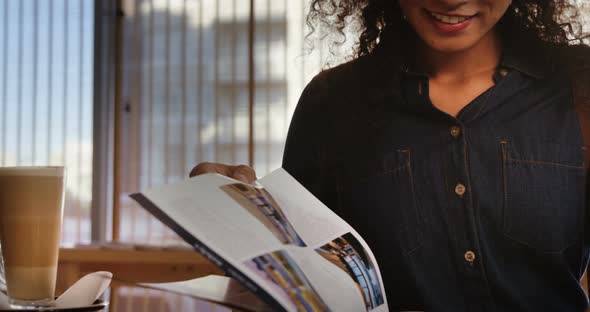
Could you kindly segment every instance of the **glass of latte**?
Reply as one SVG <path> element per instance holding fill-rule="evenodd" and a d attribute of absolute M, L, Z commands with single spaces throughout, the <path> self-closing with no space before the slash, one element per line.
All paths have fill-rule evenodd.
<path fill-rule="evenodd" d="M 63 211 L 65 180 L 63 167 L 0 167 L 0 243 L 8 297 L 13 308 L 18 308 L 50 306 L 54 303 L 56 277 Z"/>

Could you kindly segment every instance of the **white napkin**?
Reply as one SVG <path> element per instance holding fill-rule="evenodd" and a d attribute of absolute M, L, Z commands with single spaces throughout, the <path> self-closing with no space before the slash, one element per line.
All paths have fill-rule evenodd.
<path fill-rule="evenodd" d="M 99 298 L 110 284 L 112 277 L 112 272 L 100 271 L 98 272 L 90 273 L 83 277 L 75 283 L 56 299 L 55 304 L 55 308 L 72 308 L 83 307 L 91 305 Z M 0 309 L 10 309 L 9 300 L 7 296 L 4 293 L 0 292 Z"/>

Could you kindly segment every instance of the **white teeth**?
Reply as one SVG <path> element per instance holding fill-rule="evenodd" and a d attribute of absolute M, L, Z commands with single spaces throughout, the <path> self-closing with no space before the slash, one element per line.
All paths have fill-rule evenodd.
<path fill-rule="evenodd" d="M 444 15 L 432 12 L 431 11 L 431 15 L 436 19 L 441 22 L 448 24 L 456 24 L 461 23 L 468 19 L 469 19 L 469 17 Z"/>

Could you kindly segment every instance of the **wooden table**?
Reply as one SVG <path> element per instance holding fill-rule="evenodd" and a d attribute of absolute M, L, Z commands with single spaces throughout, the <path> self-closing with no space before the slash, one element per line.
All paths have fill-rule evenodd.
<path fill-rule="evenodd" d="M 60 294 L 81 277 L 88 273 L 98 271 L 109 271 L 113 273 L 114 280 L 110 289 L 105 295 L 104 299 L 110 302 L 110 311 L 164 312 L 171 311 L 227 311 L 227 309 L 202 301 L 183 296 L 137 286 L 133 283 L 158 283 L 192 279 L 213 274 L 223 275 L 223 272 L 193 250 L 188 248 L 141 246 L 114 244 L 101 244 L 88 246 L 79 246 L 75 248 L 60 248 L 58 275 L 56 294 Z"/>

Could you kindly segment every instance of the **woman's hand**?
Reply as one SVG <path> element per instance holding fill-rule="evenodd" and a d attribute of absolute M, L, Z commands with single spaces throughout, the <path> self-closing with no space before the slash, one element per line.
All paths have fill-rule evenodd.
<path fill-rule="evenodd" d="M 241 165 L 233 166 L 224 164 L 216 163 L 211 163 L 205 162 L 199 164 L 191 170 L 189 176 L 192 177 L 203 174 L 208 173 L 216 173 L 241 181 L 247 183 L 251 183 L 257 180 L 256 174 L 254 170 L 250 167 L 245 165 Z"/>

